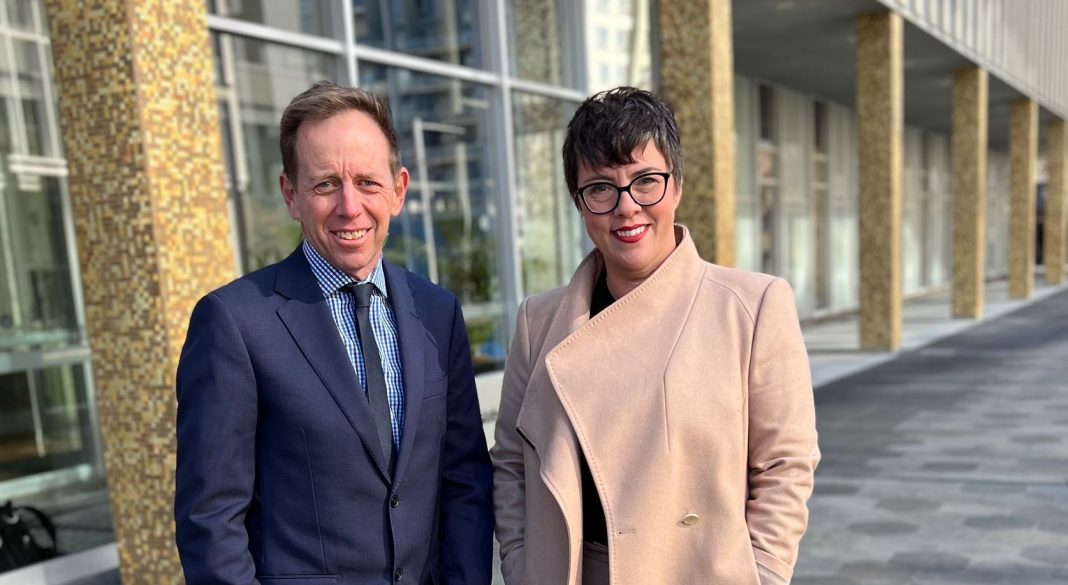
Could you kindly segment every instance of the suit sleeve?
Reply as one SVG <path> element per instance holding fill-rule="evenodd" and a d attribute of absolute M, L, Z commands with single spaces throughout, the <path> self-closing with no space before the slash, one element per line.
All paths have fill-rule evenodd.
<path fill-rule="evenodd" d="M 491 581 L 493 516 L 492 499 L 492 469 L 488 454 L 474 379 L 469 344 L 459 303 L 454 300 L 445 433 L 442 456 L 442 489 L 440 513 L 440 545 L 441 567 L 445 585 L 489 585 Z"/>
<path fill-rule="evenodd" d="M 791 579 L 800 541 L 808 522 L 807 502 L 812 493 L 814 471 L 819 460 L 813 394 L 807 354 L 798 321 L 793 294 L 787 282 L 776 278 L 766 289 L 755 320 L 749 377 L 749 441 L 748 466 L 749 498 L 746 508 L 746 519 L 756 560 L 762 569 L 769 570 L 787 583 Z M 762 579 L 762 583 L 775 583 L 772 579 Z"/>
<path fill-rule="evenodd" d="M 530 376 L 530 348 L 526 300 L 518 311 L 516 328 L 507 358 L 501 400 L 495 432 L 495 444 L 491 452 L 494 468 L 494 501 L 497 524 L 496 536 L 500 545 L 501 567 L 505 583 L 511 585 L 521 583 L 525 568 L 524 546 L 525 530 L 525 474 L 523 448 L 523 440 L 517 431 L 517 419 Z"/>
<path fill-rule="evenodd" d="M 254 451 L 257 420 L 257 392 L 252 366 L 243 340 L 229 311 L 216 295 L 207 295 L 194 308 L 177 372 L 177 460 L 175 494 L 176 541 L 187 585 L 255 584 L 255 567 L 250 554 L 244 518 L 252 497 L 254 478 Z"/>

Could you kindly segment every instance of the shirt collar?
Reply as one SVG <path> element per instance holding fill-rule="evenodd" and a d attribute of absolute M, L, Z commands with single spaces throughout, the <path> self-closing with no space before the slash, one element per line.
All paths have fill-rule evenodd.
<path fill-rule="evenodd" d="M 302 250 L 323 293 L 324 297 L 329 297 L 343 287 L 351 283 L 370 282 L 375 286 L 379 293 L 388 298 L 388 294 L 385 281 L 384 272 L 382 268 L 382 257 L 381 253 L 372 271 L 366 280 L 361 281 L 352 277 L 333 266 L 314 249 L 305 239 L 302 243 Z"/>

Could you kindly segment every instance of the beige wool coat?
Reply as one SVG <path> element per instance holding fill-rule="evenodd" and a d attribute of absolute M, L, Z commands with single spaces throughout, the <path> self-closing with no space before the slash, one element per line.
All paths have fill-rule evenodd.
<path fill-rule="evenodd" d="M 710 584 L 743 585 L 789 581 L 808 517 L 807 505 L 819 456 L 810 373 L 791 288 L 783 279 L 716 266 L 701 260 L 685 228 L 677 226 L 678 247 L 645 282 L 590 320 L 591 295 L 604 261 L 596 250 L 583 261 L 568 286 L 529 298 L 521 306 L 507 364 L 493 450 L 495 507 L 504 581 L 509 585 L 580 585 L 583 533 L 580 449 L 584 452 L 600 494 L 608 529 L 612 585 Z"/>

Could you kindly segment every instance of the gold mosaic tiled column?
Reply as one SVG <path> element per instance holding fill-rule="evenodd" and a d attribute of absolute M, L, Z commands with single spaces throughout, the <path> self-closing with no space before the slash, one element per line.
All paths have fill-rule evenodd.
<path fill-rule="evenodd" d="M 982 315 L 984 295 L 985 221 L 987 178 L 987 149 L 988 81 L 987 72 L 980 68 L 968 67 L 957 70 L 954 75 L 952 129 L 953 208 L 954 214 L 953 247 L 952 312 L 955 318 L 977 318 Z"/>
<path fill-rule="evenodd" d="M 860 343 L 864 350 L 894 350 L 900 345 L 902 321 L 901 246 L 903 114 L 903 31 L 901 18 L 897 13 L 884 12 L 859 16 L 857 21 L 856 74 L 856 93 L 859 171 L 860 279 Z"/>
<path fill-rule="evenodd" d="M 154 0 L 46 0 L 79 258 L 107 475 L 124 585 L 181 583 L 181 571 L 174 545 L 173 496 L 175 457 L 174 373 L 194 300 L 234 276 L 210 47 L 203 1 Z"/>
<path fill-rule="evenodd" d="M 661 0 L 659 7 L 661 94 L 671 106 L 681 129 L 686 158 L 684 194 L 678 212 L 678 220 L 687 225 L 703 258 L 729 267 L 735 262 L 735 211 L 733 71 L 731 9 L 731 0 Z"/>
<path fill-rule="evenodd" d="M 1011 187 L 1009 249 L 1009 293 L 1011 298 L 1028 298 L 1032 295 L 1034 280 L 1035 234 L 1035 193 L 1038 129 L 1037 121 L 1038 117 L 1037 103 L 1026 98 L 1015 101 L 1011 106 L 1010 132 Z"/>
<path fill-rule="evenodd" d="M 1045 267 L 1045 279 L 1047 284 L 1056 285 L 1061 284 L 1065 281 L 1066 245 L 1068 241 L 1068 208 L 1068 182 L 1065 177 L 1068 170 L 1068 124 L 1063 120 L 1055 120 L 1048 125 L 1048 140 L 1047 157 L 1048 179 L 1046 195 L 1043 242 L 1043 259 Z"/>

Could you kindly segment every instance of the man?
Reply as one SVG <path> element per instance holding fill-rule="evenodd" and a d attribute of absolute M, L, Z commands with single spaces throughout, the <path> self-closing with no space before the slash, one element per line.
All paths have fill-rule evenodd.
<path fill-rule="evenodd" d="M 445 290 L 381 259 L 390 219 L 400 214 L 410 176 L 402 166 L 387 104 L 362 90 L 321 82 L 295 98 L 282 115 L 280 138 L 283 162 L 280 186 L 289 214 L 301 224 L 304 241 L 287 259 L 237 280 L 201 299 L 193 313 L 178 371 L 178 455 L 175 508 L 178 547 L 188 584 L 358 585 L 409 582 L 419 584 L 489 584 L 492 528 L 491 473 L 462 315 L 456 298 Z"/>

